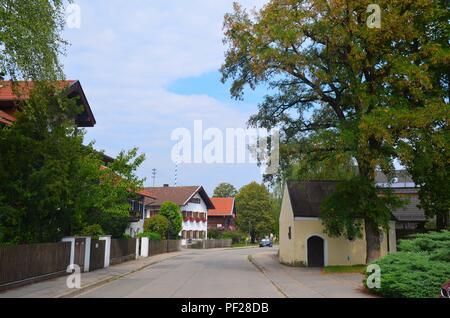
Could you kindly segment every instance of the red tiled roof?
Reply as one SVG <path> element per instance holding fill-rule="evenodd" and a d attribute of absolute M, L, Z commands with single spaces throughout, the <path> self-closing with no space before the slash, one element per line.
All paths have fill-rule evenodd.
<path fill-rule="evenodd" d="M 17 106 L 16 101 L 28 99 L 31 90 L 35 87 L 35 82 L 31 81 L 20 81 L 16 82 L 6 81 L 0 81 L 0 109 L 12 115 L 17 111 Z M 64 95 L 70 98 L 79 97 L 81 103 L 84 107 L 84 111 L 75 118 L 78 127 L 94 127 L 96 123 L 95 118 L 79 81 L 69 80 L 65 81 L 58 81 L 56 85 L 64 92 Z M 0 121 L 4 123 L 6 120 L 0 118 Z"/>
<path fill-rule="evenodd" d="M 198 193 L 202 198 L 208 208 L 214 207 L 209 197 L 203 187 L 199 186 L 181 186 L 177 187 L 152 187 L 144 189 L 147 190 L 151 196 L 156 198 L 156 201 L 154 203 L 155 206 L 161 206 L 164 202 L 169 201 L 174 203 L 180 206 L 185 206 L 193 196 Z"/>
<path fill-rule="evenodd" d="M 13 84 L 13 82 L 9 81 L 0 81 L 0 101 L 12 101 L 29 97 L 29 94 L 35 85 L 33 81 L 19 81 Z M 58 84 L 62 90 L 63 89 L 66 88 L 75 83 L 77 81 L 71 80 L 65 81 L 59 81 Z M 15 95 L 18 94 L 19 96 Z"/>
<path fill-rule="evenodd" d="M 232 216 L 234 211 L 234 207 L 235 199 L 233 198 L 210 198 L 213 203 L 215 207 L 215 209 L 209 209 L 208 211 L 208 215 L 211 216 Z"/>
<path fill-rule="evenodd" d="M 157 199 L 150 193 L 151 192 L 145 189 L 142 190 L 137 192 L 139 194 L 143 196 L 148 197 L 153 199 Z"/>

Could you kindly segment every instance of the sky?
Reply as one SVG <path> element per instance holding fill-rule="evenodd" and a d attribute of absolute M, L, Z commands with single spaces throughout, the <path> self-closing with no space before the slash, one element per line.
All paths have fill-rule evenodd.
<path fill-rule="evenodd" d="M 231 100 L 229 93 L 230 84 L 221 84 L 219 68 L 224 61 L 223 30 L 223 15 L 232 9 L 232 0 L 153 0 L 149 1 L 137 0 L 120 1 L 116 0 L 75 0 L 81 11 L 81 28 L 66 28 L 63 36 L 70 44 L 67 49 L 67 54 L 62 60 L 67 78 L 80 80 L 97 121 L 97 125 L 87 130 L 87 141 L 95 141 L 96 148 L 105 151 L 107 155 L 115 156 L 122 150 L 137 146 L 147 157 L 137 174 L 146 179 L 146 186 L 152 186 L 151 174 L 153 167 L 157 169 L 156 186 L 175 183 L 175 164 L 171 158 L 172 149 L 177 143 L 170 138 L 174 129 L 181 128 L 193 129 L 195 120 L 202 120 L 205 128 L 218 128 L 223 131 L 227 128 L 245 128 L 249 117 L 257 111 L 257 106 L 265 94 L 264 90 L 249 91 L 244 101 Z M 222 182 L 229 182 L 238 188 L 250 182 L 262 180 L 260 169 L 254 164 L 180 164 L 177 185 L 203 185 L 210 195 L 216 185 Z M 250 9 L 262 7 L 266 0 L 239 0 L 243 6 Z"/>

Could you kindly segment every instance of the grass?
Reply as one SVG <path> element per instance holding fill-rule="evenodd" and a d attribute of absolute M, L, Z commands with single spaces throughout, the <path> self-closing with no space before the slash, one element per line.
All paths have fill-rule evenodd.
<path fill-rule="evenodd" d="M 324 274 L 325 273 L 359 273 L 364 274 L 366 270 L 367 266 L 365 265 L 354 265 L 348 266 L 344 265 L 340 265 L 338 266 L 328 266 L 323 269 Z"/>
<path fill-rule="evenodd" d="M 232 244 L 233 249 L 234 248 L 245 247 L 257 247 L 260 245 L 256 244 L 246 244 L 245 242 L 243 243 L 236 243 Z"/>

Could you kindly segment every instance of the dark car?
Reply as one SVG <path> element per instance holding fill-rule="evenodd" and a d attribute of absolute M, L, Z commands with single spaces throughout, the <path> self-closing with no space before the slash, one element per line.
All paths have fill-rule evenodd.
<path fill-rule="evenodd" d="M 272 247 L 273 245 L 271 240 L 269 239 L 262 239 L 259 244 L 260 247 Z"/>
<path fill-rule="evenodd" d="M 450 300 L 450 281 L 445 284 L 444 285 L 441 290 L 441 298 L 449 298 Z"/>

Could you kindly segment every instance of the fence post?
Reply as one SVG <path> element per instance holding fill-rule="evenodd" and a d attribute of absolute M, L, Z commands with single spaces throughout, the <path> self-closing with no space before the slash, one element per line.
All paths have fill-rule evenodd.
<path fill-rule="evenodd" d="M 139 255 L 140 239 L 139 238 L 135 238 L 136 242 L 136 246 L 135 259 L 139 259 L 137 258 L 141 255 Z"/>
<path fill-rule="evenodd" d="M 91 244 L 92 238 L 90 237 L 84 237 L 85 239 L 85 253 L 84 268 L 84 272 L 89 272 L 90 268 L 90 260 L 91 248 Z"/>
<path fill-rule="evenodd" d="M 149 257 L 149 238 L 147 237 L 142 237 L 141 240 L 141 256 L 144 257 Z"/>
<path fill-rule="evenodd" d="M 108 268 L 110 265 L 111 246 L 111 236 L 109 235 L 102 235 L 104 236 L 100 236 L 99 239 L 101 241 L 105 241 L 105 247 L 104 264 L 104 268 Z"/>
<path fill-rule="evenodd" d="M 68 265 L 72 266 L 74 265 L 75 257 L 75 237 L 66 237 L 62 239 L 62 242 L 70 242 L 71 244 L 70 260 L 70 264 Z"/>

